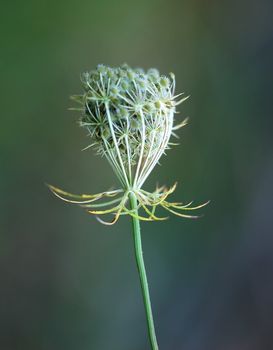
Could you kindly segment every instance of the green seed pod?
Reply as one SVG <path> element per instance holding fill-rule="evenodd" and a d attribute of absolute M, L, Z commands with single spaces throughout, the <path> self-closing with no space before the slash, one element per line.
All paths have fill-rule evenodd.
<path fill-rule="evenodd" d="M 102 65 L 104 64 L 99 64 L 97 67 L 97 72 L 100 74 L 106 74 L 107 73 L 107 69 L 106 66 Z"/>
<path fill-rule="evenodd" d="M 127 75 L 128 79 L 132 81 L 133 80 L 135 79 L 136 75 L 136 74 L 132 69 L 128 69 L 127 71 Z"/>
<path fill-rule="evenodd" d="M 166 88 L 169 86 L 169 82 L 170 83 L 168 78 L 166 77 L 161 77 L 159 81 L 159 82 L 161 86 L 161 87 Z"/>
<path fill-rule="evenodd" d="M 120 84 L 121 88 L 125 91 L 128 90 L 130 85 L 128 80 L 126 79 L 122 79 Z"/>
<path fill-rule="evenodd" d="M 154 105 L 156 109 L 160 110 L 161 108 L 161 102 L 162 101 L 159 100 L 155 101 Z"/>
<path fill-rule="evenodd" d="M 147 80 L 143 78 L 139 78 L 137 81 L 137 83 L 142 90 L 145 90 L 147 88 L 148 84 Z"/>
<path fill-rule="evenodd" d="M 101 134 L 102 138 L 106 139 L 107 140 L 111 135 L 111 133 L 109 127 L 105 127 L 103 128 L 102 129 Z"/>
<path fill-rule="evenodd" d="M 117 97 L 118 93 L 119 95 L 119 91 L 118 87 L 114 86 L 110 89 L 110 93 L 111 97 Z"/>
<path fill-rule="evenodd" d="M 116 81 L 117 80 L 117 76 L 115 72 L 113 70 L 109 69 L 107 71 L 107 75 L 109 79 L 110 77 L 111 81 Z"/>
<path fill-rule="evenodd" d="M 127 118 L 129 115 L 128 110 L 126 108 L 122 107 L 118 109 L 117 114 L 120 118 Z"/>
<path fill-rule="evenodd" d="M 136 118 L 132 118 L 131 121 L 131 126 L 132 130 L 138 130 L 141 124 L 141 122 Z"/>

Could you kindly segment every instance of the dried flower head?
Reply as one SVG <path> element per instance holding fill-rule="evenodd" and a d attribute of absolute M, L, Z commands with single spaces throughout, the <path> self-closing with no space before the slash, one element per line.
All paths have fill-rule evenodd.
<path fill-rule="evenodd" d="M 151 172 L 167 149 L 171 147 L 170 136 L 175 135 L 174 131 L 186 125 L 187 119 L 174 127 L 174 116 L 177 106 L 189 97 L 182 97 L 183 93 L 175 96 L 175 76 L 171 72 L 169 77 L 160 75 L 157 69 L 150 69 L 146 72 L 140 68 L 134 69 L 125 64 L 120 67 L 114 68 L 98 64 L 97 69 L 83 74 L 81 78 L 84 90 L 83 94 L 71 96 L 73 100 L 81 105 L 76 109 L 81 111 L 80 126 L 85 128 L 88 132 L 91 142 L 86 148 L 93 147 L 99 155 L 107 159 L 121 184 L 122 188 L 118 190 L 105 192 L 94 195 L 73 195 L 51 186 L 49 187 L 55 195 L 68 202 L 78 204 L 92 213 L 97 215 L 114 214 L 114 219 L 110 222 L 100 221 L 107 224 L 114 224 L 122 214 L 137 215 L 127 207 L 128 197 L 131 192 L 135 193 L 139 203 L 139 208 L 142 208 L 147 215 L 137 217 L 142 220 L 161 220 L 167 218 L 160 218 L 154 214 L 157 206 L 163 207 L 168 211 L 183 217 L 194 217 L 180 212 L 178 210 L 192 210 L 205 206 L 190 207 L 191 203 L 184 205 L 180 203 L 170 203 L 165 200 L 175 189 L 176 185 L 168 189 L 164 187 L 158 188 L 152 193 L 144 191 L 142 187 Z M 97 204 L 98 200 L 113 197 L 115 199 Z"/>

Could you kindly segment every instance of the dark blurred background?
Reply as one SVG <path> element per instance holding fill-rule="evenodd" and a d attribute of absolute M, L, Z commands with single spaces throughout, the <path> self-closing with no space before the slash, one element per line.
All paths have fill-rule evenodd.
<path fill-rule="evenodd" d="M 76 123 L 78 115 L 66 109 L 71 106 L 70 95 L 81 92 L 80 73 L 101 63 L 116 65 L 126 62 L 132 66 L 157 67 L 162 73 L 175 72 L 178 92 L 184 91 L 192 97 L 181 106 L 179 118 L 190 116 L 189 126 L 180 131 L 181 145 L 170 151 L 145 185 L 151 191 L 157 183 L 171 185 L 178 179 L 179 187 L 173 199 L 187 201 L 193 199 L 200 203 L 210 198 L 211 204 L 203 210 L 204 217 L 196 222 L 175 217 L 165 222 L 143 224 L 143 243 L 160 350 L 273 350 L 273 153 L 272 120 L 273 4 L 271 0 L 191 1 L 106 1 L 1 1 L 1 3 L 1 40 L 0 73 L 1 99 L 0 164 L 0 350 L 149 350 L 145 319 L 134 256 L 130 221 L 125 217 L 112 227 L 103 226 L 80 209 L 65 204 L 52 196 L 43 183 L 47 182 L 77 193 L 93 193 L 108 189 L 117 183 L 106 161 L 93 155 L 92 150 L 80 151 L 90 142 Z"/>

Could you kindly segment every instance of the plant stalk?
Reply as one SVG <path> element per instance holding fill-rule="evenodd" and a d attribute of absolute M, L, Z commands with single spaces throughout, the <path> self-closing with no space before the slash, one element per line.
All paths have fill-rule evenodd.
<path fill-rule="evenodd" d="M 145 267 L 143 256 L 142 247 L 140 227 L 140 223 L 138 217 L 132 217 L 133 231 L 134 241 L 135 255 L 141 286 L 146 315 L 148 330 L 149 337 L 152 350 L 158 350 L 158 346 L 155 331 L 150 298 L 148 284 Z M 131 208 L 136 215 L 138 214 L 137 205 L 137 199 L 134 193 L 130 193 L 130 200 Z"/>

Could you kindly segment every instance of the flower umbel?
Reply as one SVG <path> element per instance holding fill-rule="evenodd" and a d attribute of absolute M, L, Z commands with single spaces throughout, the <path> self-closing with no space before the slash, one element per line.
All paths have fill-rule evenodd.
<path fill-rule="evenodd" d="M 82 74 L 83 94 L 72 96 L 73 100 L 79 103 L 79 108 L 73 108 L 81 111 L 80 126 L 85 127 L 92 142 L 86 148 L 93 147 L 99 155 L 107 159 L 120 182 L 121 189 L 90 195 L 74 195 L 63 191 L 53 186 L 48 186 L 56 196 L 67 202 L 76 204 L 86 209 L 88 213 L 95 214 L 100 222 L 110 225 L 116 223 L 121 215 L 129 215 L 138 219 L 148 221 L 167 219 L 156 215 L 156 208 L 160 206 L 172 213 L 182 217 L 191 218 L 196 218 L 196 216 L 185 214 L 189 211 L 201 208 L 208 203 L 192 207 L 191 203 L 185 204 L 166 201 L 167 197 L 174 192 L 176 185 L 169 188 L 161 187 L 150 193 L 142 189 L 143 185 L 151 172 L 167 149 L 174 144 L 170 142 L 170 137 L 175 135 L 176 130 L 187 124 L 187 118 L 179 124 L 174 126 L 174 116 L 177 106 L 188 98 L 181 94 L 175 95 L 175 76 L 171 72 L 169 77 L 163 76 L 155 69 L 151 69 L 145 72 L 141 69 L 133 69 L 126 65 L 116 68 L 100 65 L 95 70 Z M 128 207 L 129 197 L 133 192 L 138 202 L 138 209 L 143 209 L 144 214 L 140 215 Z M 113 214 L 114 218 L 109 222 L 102 220 L 100 215 Z"/>

